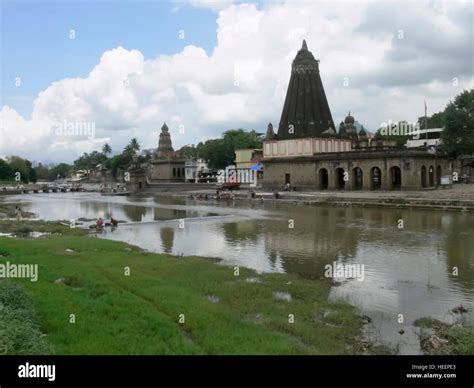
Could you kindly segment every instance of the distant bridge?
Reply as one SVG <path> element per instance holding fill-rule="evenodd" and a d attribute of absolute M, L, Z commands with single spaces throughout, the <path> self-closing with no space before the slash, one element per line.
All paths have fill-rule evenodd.
<path fill-rule="evenodd" d="M 5 195 L 12 194 L 44 193 L 55 192 L 64 192 L 62 193 L 71 192 L 77 192 L 84 191 L 82 185 L 78 184 L 22 184 L 15 187 L 0 187 L 0 195 L 5 194 Z"/>

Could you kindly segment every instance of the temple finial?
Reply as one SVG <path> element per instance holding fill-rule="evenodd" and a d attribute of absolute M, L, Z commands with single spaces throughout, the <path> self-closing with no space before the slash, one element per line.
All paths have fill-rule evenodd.
<path fill-rule="evenodd" d="M 307 51 L 308 49 L 307 44 L 305 40 L 303 40 L 302 49 Z"/>

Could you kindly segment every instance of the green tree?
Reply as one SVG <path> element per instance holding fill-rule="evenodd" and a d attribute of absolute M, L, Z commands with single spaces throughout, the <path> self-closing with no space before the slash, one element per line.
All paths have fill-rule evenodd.
<path fill-rule="evenodd" d="M 126 151 L 128 146 L 127 146 L 123 153 L 114 156 L 110 159 L 109 160 L 106 166 L 108 168 L 111 170 L 113 176 L 116 177 L 118 169 L 122 169 L 125 170 L 131 162 L 132 160 L 132 154 L 130 150 Z"/>
<path fill-rule="evenodd" d="M 262 148 L 262 139 L 260 134 L 253 130 L 251 131 L 246 131 L 242 129 L 234 129 L 224 132 L 222 139 L 210 139 L 203 143 L 199 143 L 196 148 L 196 155 L 209 161 L 209 167 L 218 169 L 223 168 L 234 163 L 236 149 L 249 148 Z"/>
<path fill-rule="evenodd" d="M 262 140 L 261 135 L 254 130 L 250 131 L 246 131 L 242 129 L 234 129 L 226 131 L 223 135 L 224 141 L 230 145 L 235 152 L 235 149 L 250 148 L 262 148 Z"/>
<path fill-rule="evenodd" d="M 445 118 L 445 128 L 442 133 L 442 139 L 444 147 L 449 154 L 454 157 L 462 155 L 467 155 L 474 154 L 474 89 L 464 91 L 455 97 L 454 101 L 449 102 L 444 112 Z"/>
<path fill-rule="evenodd" d="M 140 145 L 137 139 L 136 138 L 132 138 L 130 141 L 129 145 L 131 149 L 135 152 L 139 151 L 140 149 Z"/>
<path fill-rule="evenodd" d="M 9 156 L 7 159 L 8 163 L 10 167 L 13 171 L 15 176 L 16 173 L 20 173 L 20 178 L 22 182 L 27 183 L 30 181 L 31 162 L 28 161 L 18 156 Z"/>
<path fill-rule="evenodd" d="M 234 158 L 233 151 L 229 143 L 227 143 L 222 139 L 210 139 L 205 142 L 198 145 L 198 155 L 209 162 L 209 167 L 217 169 L 224 168 L 230 164 L 232 164 Z"/>
<path fill-rule="evenodd" d="M 106 155 L 102 153 L 97 151 L 94 151 L 89 154 L 90 153 L 85 153 L 80 157 L 76 160 L 74 162 L 74 168 L 77 169 L 91 169 L 95 167 L 99 164 L 100 164 L 104 163 L 107 159 Z"/>
<path fill-rule="evenodd" d="M 14 172 L 13 170 L 7 162 L 0 158 L 0 181 L 14 181 Z"/>
<path fill-rule="evenodd" d="M 425 116 L 422 116 L 418 118 L 418 122 L 420 126 L 420 129 L 435 128 L 441 128 L 445 126 L 445 113 L 446 112 L 442 111 L 432 115 L 425 118 Z"/>
<path fill-rule="evenodd" d="M 107 143 L 106 142 L 102 148 L 102 153 L 106 155 L 111 154 L 112 150 L 111 146 Z"/>
<path fill-rule="evenodd" d="M 49 178 L 49 174 L 50 172 L 49 168 L 41 163 L 38 163 L 38 166 L 34 169 L 36 170 L 37 178 L 40 180 L 46 180 Z"/>
<path fill-rule="evenodd" d="M 65 163 L 61 163 L 51 168 L 49 174 L 48 178 L 52 180 L 54 180 L 58 178 L 65 178 L 69 176 L 71 169 L 72 171 L 73 166 L 70 165 Z"/>
<path fill-rule="evenodd" d="M 197 157 L 198 155 L 198 149 L 192 144 L 190 145 L 186 145 L 182 147 L 176 152 L 179 156 L 184 158 Z"/>

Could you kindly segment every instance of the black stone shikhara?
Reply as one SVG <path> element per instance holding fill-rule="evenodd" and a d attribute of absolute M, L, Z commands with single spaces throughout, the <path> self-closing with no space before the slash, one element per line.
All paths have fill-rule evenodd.
<path fill-rule="evenodd" d="M 334 124 L 319 72 L 319 62 L 308 49 L 304 40 L 302 47 L 298 52 L 292 64 L 292 70 L 278 131 L 276 138 L 277 140 L 307 137 L 335 136 L 336 133 Z"/>

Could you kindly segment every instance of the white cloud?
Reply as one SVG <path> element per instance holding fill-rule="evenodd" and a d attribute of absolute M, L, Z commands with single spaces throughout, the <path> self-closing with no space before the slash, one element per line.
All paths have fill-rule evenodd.
<path fill-rule="evenodd" d="M 230 5 L 219 2 L 217 45 L 209 56 L 202 48 L 190 45 L 174 55 L 145 59 L 141 52 L 118 47 L 105 52 L 87 77 L 64 79 L 53 83 L 34 100 L 31 119 L 22 118 L 12 107 L 4 106 L 1 111 L 0 154 L 20 154 L 34 160 L 74 160 L 80 153 L 97 149 L 107 140 L 117 152 L 133 137 L 137 137 L 144 148 L 156 147 L 160 128 L 164 120 L 169 124 L 175 148 L 188 143 L 196 143 L 209 137 L 217 137 L 227 129 L 241 127 L 263 131 L 270 120 L 277 128 L 290 75 L 291 63 L 304 38 L 315 57 L 320 59 L 321 74 L 335 123 L 341 122 L 349 109 L 356 119 L 370 129 L 376 129 L 380 123 L 400 119 L 414 120 L 423 114 L 423 100 L 427 100 L 430 114 L 443 109 L 448 100 L 473 83 L 472 74 L 472 32 L 467 15 L 472 12 L 467 3 L 397 3 L 392 5 L 372 3 L 288 1 L 279 3 L 271 2 L 262 7 L 251 4 Z M 65 121 L 95 124 L 96 138 L 90 141 L 82 137 L 57 137 L 54 131 L 55 123 Z M 403 30 L 403 40 L 397 37 L 398 30 Z M 453 77 L 459 79 L 459 85 L 453 86 Z M 178 132 L 180 124 L 184 126 L 184 135 Z M 342 86 L 346 76 L 350 87 Z"/>

